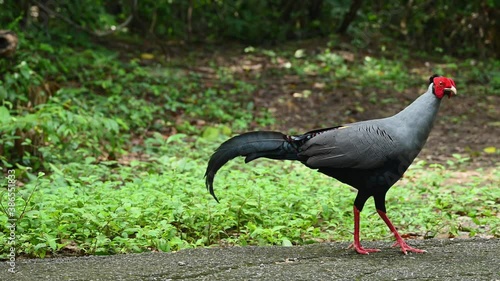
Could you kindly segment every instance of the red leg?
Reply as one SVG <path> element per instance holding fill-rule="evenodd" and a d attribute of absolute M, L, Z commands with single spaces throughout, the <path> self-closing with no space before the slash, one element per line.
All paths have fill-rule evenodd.
<path fill-rule="evenodd" d="M 362 254 L 368 254 L 372 252 L 378 252 L 381 250 L 377 249 L 363 248 L 360 243 L 359 233 L 360 231 L 359 223 L 360 221 L 360 212 L 355 205 L 353 210 L 354 216 L 354 242 L 347 248 L 354 248 L 357 253 Z"/>
<path fill-rule="evenodd" d="M 394 247 L 398 245 L 401 247 L 402 251 L 406 256 L 407 252 L 408 251 L 418 253 L 423 253 L 427 251 L 423 250 L 422 250 L 411 247 L 408 245 L 406 243 L 402 238 L 393 225 L 387 216 L 386 213 L 380 210 L 377 210 L 377 211 L 379 215 L 384 221 L 394 235 L 396 239 L 396 243 L 392 246 Z"/>

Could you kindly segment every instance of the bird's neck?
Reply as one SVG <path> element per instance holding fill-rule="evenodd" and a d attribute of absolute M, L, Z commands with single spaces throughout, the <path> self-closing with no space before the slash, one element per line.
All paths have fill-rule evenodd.
<path fill-rule="evenodd" d="M 428 91 L 415 100 L 415 101 L 399 113 L 393 116 L 396 121 L 396 123 L 400 125 L 402 130 L 406 130 L 407 136 L 410 139 L 420 146 L 424 145 L 432 128 L 438 112 L 441 101 L 441 99 L 437 98 L 432 92 L 432 85 L 428 87 Z"/>

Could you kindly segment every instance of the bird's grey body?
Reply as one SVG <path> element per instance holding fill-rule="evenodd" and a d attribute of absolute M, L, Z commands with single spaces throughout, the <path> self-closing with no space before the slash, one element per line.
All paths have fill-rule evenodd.
<path fill-rule="evenodd" d="M 432 86 L 429 86 L 428 91 L 399 113 L 391 117 L 359 122 L 350 124 L 322 132 L 318 134 L 300 146 L 298 155 L 300 160 L 309 167 L 350 185 L 364 193 L 369 197 L 376 194 L 385 195 L 387 191 L 404 173 L 424 146 L 435 121 L 441 100 L 436 98 L 432 92 Z M 380 209 L 385 211 L 385 206 L 380 202 Z M 362 210 L 363 206 L 359 204 L 358 208 Z"/>
<path fill-rule="evenodd" d="M 456 93 L 455 84 L 451 79 L 435 75 L 430 78 L 428 90 L 402 111 L 390 117 L 359 122 L 328 128 L 311 131 L 301 135 L 290 136 L 277 132 L 262 131 L 246 133 L 230 139 L 222 144 L 211 157 L 205 174 L 207 188 L 217 201 L 213 188 L 214 175 L 226 162 L 238 156 L 246 156 L 245 162 L 249 162 L 261 157 L 282 160 L 297 160 L 309 167 L 358 189 L 358 193 L 354 203 L 355 224 L 354 247 L 358 253 L 366 254 L 377 249 L 363 249 L 359 242 L 359 214 L 362 210 L 367 199 L 373 195 L 377 211 L 394 234 L 403 251 L 423 252 L 420 250 L 411 248 L 403 241 L 386 215 L 385 196 L 390 187 L 398 181 L 422 149 L 426 142 L 437 116 L 441 100 L 447 93 L 449 97 Z"/>

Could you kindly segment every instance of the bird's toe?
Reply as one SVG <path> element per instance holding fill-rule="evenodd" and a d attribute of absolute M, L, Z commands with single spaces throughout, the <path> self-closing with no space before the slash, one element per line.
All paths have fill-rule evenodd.
<path fill-rule="evenodd" d="M 412 247 L 408 245 L 404 242 L 396 242 L 391 246 L 394 247 L 399 246 L 401 247 L 401 251 L 406 255 L 408 252 L 421 253 L 426 253 L 427 251 L 415 248 Z"/>
<path fill-rule="evenodd" d="M 355 243 L 353 243 L 347 248 L 354 248 L 355 251 L 359 254 L 368 255 L 370 253 L 378 252 L 382 251 L 380 249 L 372 248 L 364 248 L 360 245 L 355 245 Z"/>

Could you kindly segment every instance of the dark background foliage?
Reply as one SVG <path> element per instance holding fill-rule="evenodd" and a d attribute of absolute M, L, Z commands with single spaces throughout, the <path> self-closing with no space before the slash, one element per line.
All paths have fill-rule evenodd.
<path fill-rule="evenodd" d="M 212 0 L 140 0 L 118 1 L 87 0 L 69 1 L 52 0 L 47 1 L 12 0 L 3 2 L 0 14 L 0 23 L 7 24 L 15 19 L 19 20 L 21 28 L 34 30 L 48 35 L 69 38 L 77 37 L 75 30 L 94 32 L 115 26 L 132 16 L 132 20 L 127 27 L 130 33 L 140 36 L 148 36 L 163 40 L 182 40 L 186 42 L 215 43 L 230 39 L 248 44 L 278 44 L 287 40 L 304 39 L 321 36 L 346 35 L 367 45 L 386 44 L 396 44 L 432 52 L 436 51 L 456 55 L 498 56 L 500 48 L 500 3 L 494 0 L 472 1 L 448 0 L 401 0 L 397 1 L 329 0 L 296 1 L 280 0 L 240 0 L 234 1 Z"/>

